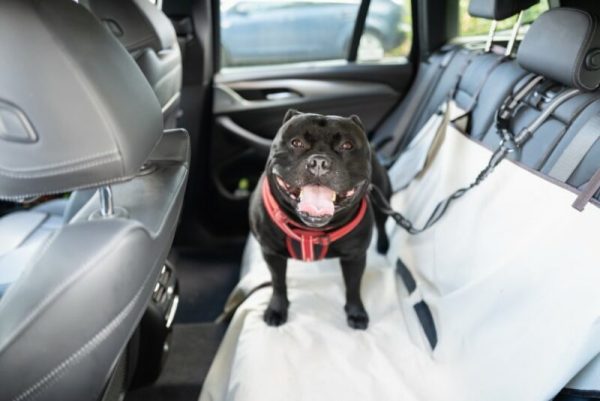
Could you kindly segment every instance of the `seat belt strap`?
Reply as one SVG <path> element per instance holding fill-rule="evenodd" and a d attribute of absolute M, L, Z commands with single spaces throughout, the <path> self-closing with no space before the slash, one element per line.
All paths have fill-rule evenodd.
<path fill-rule="evenodd" d="M 548 174 L 552 177 L 562 182 L 566 182 L 577 168 L 590 150 L 600 137 L 600 114 L 596 114 L 589 119 L 565 149 L 556 162 Z"/>
<path fill-rule="evenodd" d="M 447 52 L 439 62 L 435 65 L 431 65 L 430 73 L 425 75 L 423 79 L 427 79 L 427 84 L 423 85 L 420 91 L 414 96 L 420 100 L 414 102 L 413 107 L 409 110 L 405 110 L 405 115 L 412 117 L 403 129 L 402 128 L 394 130 L 393 136 L 375 142 L 374 144 L 377 150 L 384 148 L 391 148 L 390 157 L 384 157 L 385 160 L 381 160 L 384 165 L 389 166 L 397 159 L 400 149 L 404 149 L 408 142 L 413 139 L 415 129 L 415 125 L 417 121 L 416 114 L 431 96 L 432 93 L 437 86 L 451 60 L 460 52 L 460 47 L 456 46 Z"/>
<path fill-rule="evenodd" d="M 579 211 L 583 211 L 587 204 L 592 198 L 600 189 L 600 168 L 592 177 L 588 182 L 581 193 L 578 196 L 572 206 Z"/>
<path fill-rule="evenodd" d="M 480 94 L 492 73 L 496 70 L 495 69 L 510 58 L 505 56 L 497 58 L 487 70 L 484 77 L 480 81 L 471 98 L 471 102 L 469 104 L 465 109 L 465 114 L 471 113 L 477 104 Z M 459 90 L 459 86 L 457 85 L 455 92 Z M 451 97 L 454 98 L 456 93 Z"/>

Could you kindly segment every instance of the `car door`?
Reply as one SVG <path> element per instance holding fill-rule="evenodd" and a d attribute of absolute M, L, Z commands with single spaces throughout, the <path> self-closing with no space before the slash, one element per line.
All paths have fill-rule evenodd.
<path fill-rule="evenodd" d="M 216 53 L 225 47 L 226 55 L 214 56 L 216 60 L 205 107 L 209 116 L 202 127 L 187 126 L 196 140 L 193 157 L 198 169 L 190 175 L 192 192 L 186 201 L 193 215 L 184 213 L 183 225 L 188 227 L 179 230 L 179 235 L 197 247 L 200 242 L 244 240 L 248 232 L 247 213 L 249 195 L 256 185 L 264 168 L 271 140 L 277 132 L 286 111 L 291 108 L 306 112 L 341 115 L 357 114 L 364 123 L 368 135 L 372 134 L 403 97 L 412 80 L 414 68 L 412 34 L 406 27 L 413 27 L 410 0 L 281 0 L 252 0 L 254 10 L 231 16 L 232 10 L 244 3 L 233 0 L 214 0 L 212 12 L 204 10 L 211 16 L 214 29 L 207 37 Z M 358 49 L 368 21 L 381 17 L 379 3 L 390 9 L 379 33 L 382 43 L 390 43 L 383 56 L 375 60 L 357 59 Z M 193 50 L 184 52 L 188 72 L 194 59 Z M 184 81 L 184 120 L 189 122 L 191 110 L 185 110 L 186 85 Z M 201 19 L 193 20 L 197 34 Z M 207 7 L 203 2 L 195 2 L 198 7 Z"/>

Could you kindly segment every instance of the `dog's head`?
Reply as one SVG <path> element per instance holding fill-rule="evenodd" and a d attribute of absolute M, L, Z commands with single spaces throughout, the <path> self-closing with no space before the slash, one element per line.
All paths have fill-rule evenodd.
<path fill-rule="evenodd" d="M 266 171 L 271 187 L 275 189 L 274 197 L 288 210 L 292 210 L 305 225 L 312 227 L 321 227 L 329 223 L 337 215 L 353 208 L 361 201 L 367 191 L 371 175 L 371 153 L 370 146 L 360 119 L 356 116 L 344 117 L 301 113 L 295 110 L 289 110 L 285 115 L 283 124 L 273 141 Z"/>

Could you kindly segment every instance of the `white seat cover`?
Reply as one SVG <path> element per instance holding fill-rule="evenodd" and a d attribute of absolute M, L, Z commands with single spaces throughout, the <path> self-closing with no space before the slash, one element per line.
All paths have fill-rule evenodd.
<path fill-rule="evenodd" d="M 596 235 L 600 222 L 600 210 L 591 204 L 581 213 L 570 207 L 575 195 L 505 160 L 483 184 L 454 203 L 435 227 L 415 237 L 388 222 L 392 245 L 387 260 L 371 251 L 363 284 L 363 300 L 372 320 L 367 331 L 356 331 L 347 327 L 343 310 L 344 288 L 337 260 L 313 263 L 289 262 L 288 280 L 291 305 L 288 323 L 278 328 L 267 327 L 261 319 L 271 293 L 269 289 L 258 290 L 237 311 L 205 383 L 200 400 L 363 400 L 449 400 L 464 401 L 549 400 L 600 351 L 600 298 L 598 294 L 600 249 Z M 450 127 L 437 156 L 426 174 L 392 199 L 394 206 L 421 227 L 437 202 L 473 180 L 488 160 L 491 152 Z M 255 240 L 250 239 L 245 257 L 245 274 L 239 285 L 247 288 L 270 279 Z M 435 349 L 431 348 L 412 306 L 424 299 L 432 313 L 438 340 Z M 398 255 L 412 273 L 418 286 L 410 296 L 393 269 Z"/>

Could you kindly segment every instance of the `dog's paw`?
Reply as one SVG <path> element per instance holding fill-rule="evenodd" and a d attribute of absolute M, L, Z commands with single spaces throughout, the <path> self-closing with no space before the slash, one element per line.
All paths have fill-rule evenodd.
<path fill-rule="evenodd" d="M 376 248 L 378 253 L 383 255 L 387 254 L 387 253 L 389 249 L 389 241 L 387 235 L 379 235 L 377 241 Z"/>
<path fill-rule="evenodd" d="M 368 315 L 366 311 L 362 305 L 346 305 L 345 309 L 347 316 L 347 322 L 350 327 L 354 329 L 364 330 L 368 328 L 369 319 Z"/>
<path fill-rule="evenodd" d="M 270 307 L 265 310 L 263 317 L 264 320 L 267 325 L 276 327 L 284 324 L 287 320 L 287 310 L 277 310 Z"/>

